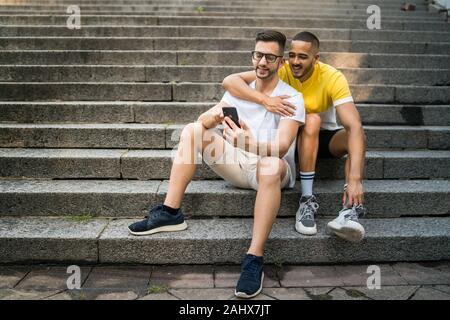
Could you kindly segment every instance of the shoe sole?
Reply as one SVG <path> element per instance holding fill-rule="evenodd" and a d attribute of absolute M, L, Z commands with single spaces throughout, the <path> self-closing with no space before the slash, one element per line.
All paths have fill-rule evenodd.
<path fill-rule="evenodd" d="M 306 227 L 299 225 L 296 224 L 295 227 L 296 231 L 301 234 L 306 235 L 316 235 L 317 233 L 317 227 L 315 224 L 314 227 Z"/>
<path fill-rule="evenodd" d="M 235 296 L 241 298 L 247 299 L 252 298 L 256 296 L 261 293 L 263 287 L 264 275 L 264 271 L 262 274 L 261 281 L 261 285 L 257 292 L 253 294 L 249 295 L 244 292 L 236 292 L 235 290 Z"/>
<path fill-rule="evenodd" d="M 160 232 L 169 232 L 182 231 L 188 228 L 187 227 L 186 221 L 182 223 L 177 225 L 172 225 L 164 226 L 146 231 L 140 232 L 135 232 L 131 230 L 128 227 L 129 232 L 133 235 L 138 236 L 142 236 L 154 234 Z"/>
<path fill-rule="evenodd" d="M 342 238 L 348 241 L 356 243 L 360 242 L 363 240 L 365 233 L 364 228 L 359 224 L 354 224 L 354 227 L 348 227 L 337 224 L 330 222 L 327 226 L 333 233 Z"/>

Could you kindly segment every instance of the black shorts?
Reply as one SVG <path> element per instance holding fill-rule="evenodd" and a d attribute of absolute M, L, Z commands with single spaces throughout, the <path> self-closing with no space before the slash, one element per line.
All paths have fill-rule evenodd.
<path fill-rule="evenodd" d="M 336 158 L 330 152 L 329 148 L 329 144 L 331 140 L 336 133 L 342 129 L 338 129 L 334 130 L 320 130 L 319 137 L 319 143 L 317 159 Z"/>
<path fill-rule="evenodd" d="M 318 153 L 317 158 L 320 159 L 335 158 L 336 157 L 332 155 L 329 150 L 329 144 L 331 140 L 336 133 L 342 129 L 337 129 L 335 130 L 320 130 L 319 135 L 319 142 Z M 297 164 L 299 162 L 298 157 L 298 148 L 296 145 L 295 160 Z"/>

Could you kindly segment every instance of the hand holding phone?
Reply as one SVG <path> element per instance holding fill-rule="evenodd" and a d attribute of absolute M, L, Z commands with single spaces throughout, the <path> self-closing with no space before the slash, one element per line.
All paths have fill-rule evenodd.
<path fill-rule="evenodd" d="M 241 128 L 237 111 L 238 110 L 234 107 L 224 107 L 222 108 L 224 116 L 224 117 L 228 117 L 235 123 L 237 127 Z"/>

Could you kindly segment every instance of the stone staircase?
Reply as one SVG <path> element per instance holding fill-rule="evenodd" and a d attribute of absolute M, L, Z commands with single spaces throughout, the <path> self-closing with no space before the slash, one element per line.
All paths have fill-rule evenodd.
<path fill-rule="evenodd" d="M 70 0 L 3 0 L 0 8 L 0 263 L 36 263 L 40 262 L 190 264 L 239 263 L 250 241 L 254 191 L 236 189 L 222 181 L 204 165 L 200 166 L 194 182 L 189 186 L 184 202 L 189 228 L 183 232 L 132 238 L 127 231 L 126 226 L 144 215 L 148 207 L 163 201 L 167 188 L 173 148 L 182 127 L 220 99 L 223 92 L 220 82 L 228 74 L 249 69 L 255 33 L 264 28 L 276 28 L 291 37 L 301 30 L 310 30 L 321 38 L 322 60 L 340 69 L 346 75 L 364 123 L 367 136 L 366 200 L 370 215 L 364 220 L 367 236 L 361 244 L 350 244 L 327 234 L 324 224 L 339 211 L 343 173 L 343 160 L 320 161 L 315 189 L 320 205 L 319 234 L 314 237 L 300 236 L 294 229 L 294 216 L 297 206 L 299 188 L 283 192 L 281 209 L 267 246 L 266 261 L 274 263 L 334 263 L 441 260 L 450 259 L 450 27 L 441 15 L 428 12 L 426 3 L 417 0 L 416 12 L 403 12 L 400 0 L 297 0 L 231 0 L 76 0 L 81 8 L 81 30 L 69 30 L 66 26 L 68 6 L 75 3 Z M 366 8 L 373 3 L 381 7 L 381 31 L 368 30 Z"/>

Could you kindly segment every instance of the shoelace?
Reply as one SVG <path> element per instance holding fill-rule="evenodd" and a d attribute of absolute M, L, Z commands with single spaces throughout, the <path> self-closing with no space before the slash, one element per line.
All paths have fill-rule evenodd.
<path fill-rule="evenodd" d="M 364 207 L 361 203 L 360 205 L 354 206 L 356 213 L 357 211 L 358 217 L 363 217 L 367 214 L 367 210 L 366 207 Z"/>
<path fill-rule="evenodd" d="M 312 197 L 305 202 L 306 207 L 301 214 L 299 218 L 299 222 L 305 218 L 309 219 L 310 220 L 314 220 L 314 211 L 316 211 L 319 207 L 318 203 L 314 201 L 313 203 L 313 199 Z"/>
<path fill-rule="evenodd" d="M 249 279 L 254 280 L 256 272 L 258 271 L 258 264 L 256 261 L 256 259 L 253 259 L 247 263 L 243 268 L 242 278 L 243 277 L 245 279 Z"/>
<path fill-rule="evenodd" d="M 339 215 L 343 214 L 346 221 L 349 220 L 358 221 L 359 216 L 360 217 L 363 217 L 366 213 L 367 212 L 366 208 L 362 205 L 354 205 L 350 208 L 348 208 L 344 206 L 342 210 L 339 213 Z"/>

